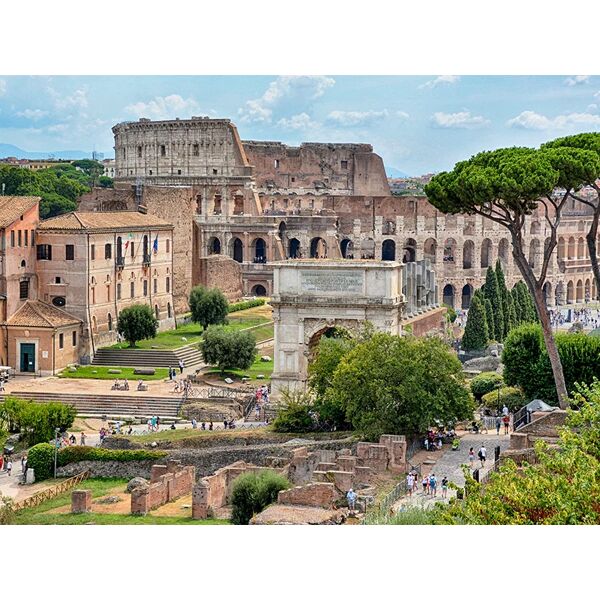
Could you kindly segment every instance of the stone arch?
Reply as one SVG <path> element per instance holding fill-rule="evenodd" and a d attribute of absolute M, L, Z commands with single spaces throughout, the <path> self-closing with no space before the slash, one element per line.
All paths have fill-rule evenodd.
<path fill-rule="evenodd" d="M 538 267 L 540 247 L 540 239 L 535 238 L 530 241 L 529 250 L 529 255 L 528 262 L 532 269 L 536 269 Z"/>
<path fill-rule="evenodd" d="M 353 259 L 354 245 L 351 239 L 346 238 L 340 241 L 340 248 L 341 254 L 344 259 Z"/>
<path fill-rule="evenodd" d="M 473 264 L 474 252 L 474 242 L 471 240 L 466 240 L 463 246 L 463 269 L 468 269 L 472 268 Z"/>
<path fill-rule="evenodd" d="M 424 258 L 429 260 L 433 264 L 437 263 L 436 262 L 437 242 L 435 238 L 427 238 L 424 243 Z"/>
<path fill-rule="evenodd" d="M 583 237 L 578 238 L 577 247 L 577 259 L 581 259 L 585 258 L 585 242 Z"/>
<path fill-rule="evenodd" d="M 252 295 L 260 297 L 264 297 L 267 295 L 267 291 L 265 286 L 261 284 L 258 284 L 253 286 L 251 291 Z"/>
<path fill-rule="evenodd" d="M 26 262 L 23 258 L 23 260 L 21 260 L 20 267 L 22 268 L 26 268 Z"/>
<path fill-rule="evenodd" d="M 288 249 L 289 258 L 294 259 L 301 258 L 302 254 L 301 253 L 301 246 L 300 242 L 297 238 L 293 238 L 289 240 Z"/>
<path fill-rule="evenodd" d="M 417 244 L 415 239 L 411 238 L 407 238 L 404 245 L 403 250 L 403 263 L 412 262 L 416 262 L 416 252 Z"/>
<path fill-rule="evenodd" d="M 456 240 L 452 238 L 447 238 L 444 243 L 444 249 L 443 262 L 455 262 L 456 250 Z"/>
<path fill-rule="evenodd" d="M 258 237 L 252 241 L 251 245 L 253 257 L 254 262 L 266 262 L 267 253 L 266 252 L 267 247 L 264 238 Z"/>
<path fill-rule="evenodd" d="M 508 264 L 509 256 L 509 243 L 508 239 L 502 238 L 498 246 L 498 257 L 503 265 L 505 266 Z"/>
<path fill-rule="evenodd" d="M 323 238 L 319 237 L 315 237 L 311 239 L 310 246 L 310 258 L 327 258 L 327 246 L 326 242 Z"/>
<path fill-rule="evenodd" d="M 232 259 L 241 264 L 244 260 L 244 248 L 243 243 L 241 239 L 235 236 L 232 241 Z"/>
<path fill-rule="evenodd" d="M 485 238 L 482 243 L 481 250 L 481 267 L 486 268 L 491 265 L 492 251 L 492 243 L 489 238 Z"/>
<path fill-rule="evenodd" d="M 570 304 L 574 303 L 574 286 L 573 281 L 569 281 L 567 284 L 567 288 L 566 303 Z"/>
<path fill-rule="evenodd" d="M 558 306 L 564 304 L 564 286 L 562 282 L 560 282 L 556 285 L 555 290 L 555 304 Z"/>
<path fill-rule="evenodd" d="M 546 281 L 543 287 L 543 291 L 544 299 L 545 303 L 547 306 L 552 303 L 552 287 L 550 282 Z"/>
<path fill-rule="evenodd" d="M 576 244 L 575 239 L 574 237 L 570 237 L 568 241 L 567 252 L 567 258 L 570 259 L 574 259 L 576 256 Z"/>
<path fill-rule="evenodd" d="M 213 236 L 209 238 L 207 246 L 207 253 L 210 255 L 217 254 L 221 254 L 221 241 L 217 236 Z"/>
<path fill-rule="evenodd" d="M 450 284 L 446 284 L 443 289 L 443 304 L 447 305 L 454 308 L 454 300 L 455 290 L 454 286 Z"/>
<path fill-rule="evenodd" d="M 564 237 L 559 237 L 558 241 L 557 252 L 557 256 L 559 260 L 564 260 L 566 256 L 565 255 L 566 246 Z"/>
<path fill-rule="evenodd" d="M 283 240 L 286 234 L 287 230 L 287 226 L 284 220 L 279 223 L 278 230 L 280 239 L 282 239 Z"/>
<path fill-rule="evenodd" d="M 383 240 L 382 249 L 382 260 L 387 261 L 394 261 L 396 256 L 396 244 L 394 240 L 390 239 Z"/>
<path fill-rule="evenodd" d="M 461 309 L 469 309 L 470 307 L 473 291 L 473 286 L 470 284 L 466 284 L 462 289 L 462 294 Z"/>
<path fill-rule="evenodd" d="M 584 288 L 584 300 L 586 303 L 590 302 L 591 298 L 591 286 L 590 279 L 586 279 L 585 281 Z"/>
<path fill-rule="evenodd" d="M 581 304 L 584 300 L 584 285 L 582 280 L 578 280 L 576 286 L 576 302 Z"/>

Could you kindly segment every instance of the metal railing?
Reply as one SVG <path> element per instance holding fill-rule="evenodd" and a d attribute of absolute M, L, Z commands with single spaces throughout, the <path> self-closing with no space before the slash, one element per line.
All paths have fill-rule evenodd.
<path fill-rule="evenodd" d="M 63 493 L 68 491 L 90 476 L 90 471 L 86 470 L 81 473 L 62 482 L 53 487 L 41 491 L 19 502 L 13 504 L 12 507 L 13 512 L 17 512 L 27 508 L 35 507 L 46 501 L 51 499 Z"/>
<path fill-rule="evenodd" d="M 531 412 L 526 405 L 516 412 L 513 416 L 513 420 L 512 427 L 513 431 L 517 431 L 521 427 L 530 423 L 531 421 Z"/>

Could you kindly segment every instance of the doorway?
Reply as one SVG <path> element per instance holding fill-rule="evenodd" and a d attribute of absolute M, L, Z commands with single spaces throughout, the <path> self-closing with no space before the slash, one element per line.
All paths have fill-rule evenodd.
<path fill-rule="evenodd" d="M 22 372 L 35 373 L 35 344 L 29 343 L 20 343 L 20 371 Z"/>

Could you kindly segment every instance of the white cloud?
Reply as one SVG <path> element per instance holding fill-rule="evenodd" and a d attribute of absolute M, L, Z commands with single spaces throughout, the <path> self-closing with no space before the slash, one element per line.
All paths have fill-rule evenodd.
<path fill-rule="evenodd" d="M 396 111 L 396 116 L 403 120 L 407 120 L 411 117 L 410 116 L 407 112 L 403 111 Z"/>
<path fill-rule="evenodd" d="M 267 89 L 260 98 L 248 100 L 243 108 L 239 109 L 238 113 L 242 122 L 258 122 L 271 123 L 275 110 L 290 105 L 296 109 L 301 108 L 309 102 L 322 96 L 326 90 L 335 85 L 335 80 L 329 77 L 321 76 L 280 76 L 269 84 Z"/>
<path fill-rule="evenodd" d="M 539 130 L 554 129 L 562 129 L 572 125 L 600 125 L 600 116 L 588 113 L 570 113 L 551 118 L 533 111 L 524 111 L 515 117 L 507 121 L 507 125 L 514 128 Z"/>
<path fill-rule="evenodd" d="M 87 91 L 83 88 L 75 90 L 71 95 L 62 95 L 51 87 L 48 90 L 54 100 L 54 104 L 57 109 L 63 110 L 72 108 L 81 109 L 88 107 Z"/>
<path fill-rule="evenodd" d="M 434 126 L 441 128 L 456 128 L 471 129 L 484 127 L 489 125 L 490 121 L 482 116 L 472 115 L 468 110 L 455 113 L 435 112 L 431 119 Z"/>
<path fill-rule="evenodd" d="M 17 116 L 25 118 L 31 120 L 36 121 L 48 115 L 48 111 L 46 111 L 39 109 L 26 109 L 16 113 Z"/>
<path fill-rule="evenodd" d="M 341 111 L 337 110 L 329 113 L 327 120 L 339 126 L 348 126 L 361 125 L 383 120 L 389 116 L 389 111 L 384 109 L 380 111 L 369 110 L 367 111 Z"/>
<path fill-rule="evenodd" d="M 589 112 L 593 112 L 597 110 L 598 109 L 598 105 L 596 103 L 592 103 L 588 105 L 586 111 Z"/>
<path fill-rule="evenodd" d="M 441 75 L 434 79 L 430 80 L 419 86 L 420 89 L 432 89 L 436 87 L 441 84 L 453 84 L 458 82 L 461 76 L 451 75 Z"/>
<path fill-rule="evenodd" d="M 139 117 L 153 118 L 159 120 L 171 119 L 177 117 L 201 116 L 199 104 L 194 99 L 190 98 L 184 99 L 179 95 L 173 94 L 164 97 L 158 96 L 147 102 L 139 102 L 128 105 L 124 110 Z"/>
<path fill-rule="evenodd" d="M 7 86 L 6 81 L 2 79 L 0 79 L 0 96 L 4 96 L 6 94 Z"/>
<path fill-rule="evenodd" d="M 279 127 L 290 130 L 303 130 L 311 128 L 316 126 L 319 124 L 314 121 L 311 118 L 308 114 L 303 112 L 299 114 L 292 116 L 288 118 L 283 118 L 278 121 L 277 124 Z"/>
<path fill-rule="evenodd" d="M 590 78 L 590 76 L 586 75 L 578 75 L 576 76 L 567 78 L 564 83 L 568 86 L 573 86 L 590 83 L 589 82 Z"/>

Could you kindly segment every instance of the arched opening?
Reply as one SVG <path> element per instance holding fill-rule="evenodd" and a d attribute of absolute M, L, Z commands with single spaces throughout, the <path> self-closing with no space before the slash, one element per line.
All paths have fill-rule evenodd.
<path fill-rule="evenodd" d="M 564 260 L 565 256 L 565 242 L 564 238 L 560 237 L 558 240 L 558 259 Z"/>
<path fill-rule="evenodd" d="M 584 289 L 584 299 L 586 303 L 589 303 L 591 299 L 591 287 L 590 280 L 586 278 Z"/>
<path fill-rule="evenodd" d="M 471 300 L 473 292 L 473 288 L 471 284 L 466 284 L 462 289 L 462 299 L 461 308 L 466 309 L 470 308 Z"/>
<path fill-rule="evenodd" d="M 252 244 L 254 251 L 254 263 L 266 263 L 266 242 L 261 238 L 256 238 Z"/>
<path fill-rule="evenodd" d="M 236 237 L 233 241 L 233 259 L 239 263 L 243 263 L 243 256 L 244 252 L 243 245 L 242 241 Z"/>
<path fill-rule="evenodd" d="M 327 258 L 327 248 L 325 240 L 320 237 L 316 237 L 311 240 L 310 245 L 310 258 Z"/>
<path fill-rule="evenodd" d="M 252 295 L 260 297 L 265 297 L 267 294 L 266 288 L 262 285 L 259 284 L 254 286 L 251 291 Z"/>
<path fill-rule="evenodd" d="M 172 314 L 171 305 L 170 303 L 167 303 L 167 312 L 168 318 L 171 318 Z"/>
<path fill-rule="evenodd" d="M 112 331 L 113 329 L 113 323 L 112 316 L 109 312 L 107 316 L 108 331 Z"/>
<path fill-rule="evenodd" d="M 446 284 L 443 289 L 443 304 L 454 308 L 454 287 L 450 284 Z"/>
<path fill-rule="evenodd" d="M 539 234 L 541 230 L 541 226 L 539 222 L 535 221 L 531 223 L 530 232 L 531 235 L 535 235 Z"/>
<path fill-rule="evenodd" d="M 567 304 L 572 304 L 574 301 L 574 285 L 572 281 L 569 281 L 567 285 L 567 299 L 566 297 Z"/>
<path fill-rule="evenodd" d="M 550 282 L 546 282 L 543 287 L 543 294 L 545 303 L 547 306 L 550 304 L 552 297 L 552 291 Z"/>
<path fill-rule="evenodd" d="M 287 229 L 287 226 L 285 222 L 284 221 L 280 222 L 278 229 L 280 239 L 284 240 L 282 239 L 285 237 Z"/>
<path fill-rule="evenodd" d="M 567 254 L 567 258 L 570 259 L 574 259 L 576 255 L 576 244 L 575 239 L 574 237 L 570 237 L 568 241 Z"/>
<path fill-rule="evenodd" d="M 444 243 L 444 251 L 443 262 L 454 262 L 456 253 L 456 241 L 452 238 L 448 238 Z"/>
<path fill-rule="evenodd" d="M 429 260 L 432 264 L 436 264 L 437 241 L 433 238 L 427 238 L 424 244 L 424 258 Z"/>
<path fill-rule="evenodd" d="M 208 254 L 211 255 L 216 254 L 220 254 L 221 252 L 221 241 L 216 237 L 211 237 L 208 242 Z"/>
<path fill-rule="evenodd" d="M 234 195 L 233 199 L 234 201 L 234 206 L 233 213 L 236 215 L 240 215 L 244 213 L 244 203 L 243 192 L 237 191 Z"/>
<path fill-rule="evenodd" d="M 21 269 L 22 268 L 26 268 L 26 261 L 24 260 L 22 260 L 20 264 Z"/>
<path fill-rule="evenodd" d="M 504 238 L 500 242 L 498 248 L 498 256 L 504 267 L 508 264 L 509 256 L 509 243 L 508 239 Z M 492 265 L 487 265 L 490 266 Z"/>
<path fill-rule="evenodd" d="M 382 248 L 382 261 L 394 261 L 396 252 L 396 245 L 394 240 L 388 239 L 383 241 Z"/>
<path fill-rule="evenodd" d="M 340 248 L 342 257 L 346 259 L 354 259 L 353 252 L 353 248 L 354 248 L 352 240 L 348 239 L 343 239 L 340 244 Z"/>
<path fill-rule="evenodd" d="M 464 243 L 463 250 L 463 269 L 468 269 L 472 268 L 473 264 L 474 247 L 474 243 L 472 240 L 468 240 Z"/>
<path fill-rule="evenodd" d="M 220 215 L 222 211 L 222 196 L 219 194 L 215 194 L 213 198 L 213 214 L 216 215 Z"/>
<path fill-rule="evenodd" d="M 412 238 L 408 238 L 405 242 L 403 249 L 403 263 L 412 262 L 416 262 L 416 251 L 417 245 L 416 241 Z"/>
<path fill-rule="evenodd" d="M 577 259 L 581 259 L 585 258 L 585 243 L 583 238 L 579 238 L 577 244 Z"/>
<path fill-rule="evenodd" d="M 582 280 L 578 280 L 576 286 L 576 302 L 578 303 L 582 303 L 584 299 L 584 288 Z"/>
<path fill-rule="evenodd" d="M 300 242 L 297 238 L 292 238 L 289 242 L 289 258 L 293 259 L 297 259 L 301 258 L 301 249 Z"/>
<path fill-rule="evenodd" d="M 555 292 L 555 302 L 558 307 L 564 303 L 564 287 L 562 282 L 560 282 L 556 285 Z"/>
<path fill-rule="evenodd" d="M 536 238 L 531 240 L 529 247 L 529 256 L 528 261 L 531 268 L 533 269 L 537 268 L 538 264 L 539 251 L 540 247 L 540 240 Z"/>
<path fill-rule="evenodd" d="M 481 250 L 481 267 L 485 268 L 489 267 L 491 263 L 492 245 L 490 238 L 485 238 L 482 243 Z"/>

